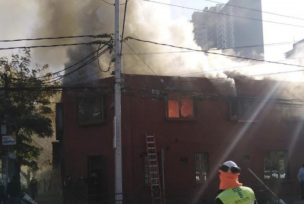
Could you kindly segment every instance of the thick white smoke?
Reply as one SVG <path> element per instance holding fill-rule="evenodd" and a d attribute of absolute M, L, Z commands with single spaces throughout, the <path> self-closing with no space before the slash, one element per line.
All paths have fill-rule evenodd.
<path fill-rule="evenodd" d="M 229 87 L 233 87 L 233 81 L 231 77 L 243 75 L 250 76 L 259 79 L 265 78 L 303 81 L 304 78 L 302 72 L 297 72 L 286 74 L 279 74 L 270 76 L 262 74 L 281 72 L 296 70 L 302 68 L 289 66 L 249 61 L 242 61 L 227 57 L 199 52 L 189 52 L 185 50 L 138 42 L 129 40 L 127 45 L 123 43 L 123 60 L 122 64 L 124 73 L 159 75 L 197 76 L 228 79 L 224 84 L 231 82 Z M 26 30 L 18 30 L 18 26 L 11 26 L 12 31 L 7 31 L 7 36 L 14 38 L 19 38 L 24 37 L 24 33 L 29 37 L 51 37 L 71 35 L 82 35 L 91 34 L 114 33 L 114 6 L 97 0 L 89 1 L 62 0 L 34 1 L 29 1 L 23 4 L 16 0 L 13 0 L 6 3 L 8 8 L 11 7 L 18 10 L 23 15 L 9 15 L 16 25 L 19 22 L 27 22 L 30 28 Z M 169 44 L 196 49 L 201 49 L 193 42 L 193 25 L 186 19 L 180 18 L 177 20 L 171 18 L 171 7 L 140 0 L 133 0 L 128 2 L 128 11 L 126 15 L 126 20 L 124 36 L 131 36 L 146 40 Z M 59 48 L 37 49 L 33 50 L 34 59 L 42 64 L 47 63 L 56 71 L 60 70 L 77 62 L 96 50 L 97 46 L 76 46 L 67 48 Z M 89 65 L 70 75 L 66 80 L 67 83 L 72 83 L 96 79 L 107 75 L 100 71 L 96 60 Z M 107 52 L 100 60 L 100 67 L 103 71 L 108 69 L 111 55 Z M 78 39 L 76 40 L 46 41 L 36 43 L 48 44 L 81 42 L 93 40 L 95 39 Z M 124 5 L 121 5 L 121 11 L 120 16 L 122 24 Z M 220 90 L 226 90 L 229 95 L 235 92 L 220 88 Z M 172 3 L 170 0 L 161 1 L 167 3 Z M 109 3 L 114 3 L 114 0 L 108 0 Z M 284 63 L 295 63 L 292 60 Z M 222 82 L 216 83 L 221 87 Z M 132 50 L 127 46 L 132 46 Z M 220 51 L 213 51 L 220 53 Z M 133 50 L 138 54 L 136 55 Z"/>

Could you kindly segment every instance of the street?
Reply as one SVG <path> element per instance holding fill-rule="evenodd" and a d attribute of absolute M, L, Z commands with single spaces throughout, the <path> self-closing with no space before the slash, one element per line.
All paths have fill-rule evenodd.
<path fill-rule="evenodd" d="M 37 198 L 34 200 L 39 204 L 63 204 L 62 199 L 61 195 L 60 195 L 57 193 L 48 193 L 44 194 L 39 194 Z"/>

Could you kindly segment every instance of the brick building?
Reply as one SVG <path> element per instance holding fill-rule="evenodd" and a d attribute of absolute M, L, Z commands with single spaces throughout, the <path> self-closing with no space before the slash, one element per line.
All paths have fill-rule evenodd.
<path fill-rule="evenodd" d="M 223 52 L 231 53 L 231 51 L 234 51 L 236 55 L 247 58 L 264 59 L 264 48 L 262 12 L 256 12 L 262 10 L 262 0 L 230 0 L 225 4 L 218 4 L 215 6 L 208 8 L 207 7 L 202 11 L 197 11 L 193 13 L 192 17 L 194 40 L 203 50 L 214 49 L 218 49 L 223 50 Z"/>
<path fill-rule="evenodd" d="M 218 173 L 218 166 L 225 160 L 233 160 L 243 168 L 239 180 L 245 185 L 251 186 L 258 193 L 266 189 L 255 176 L 259 177 L 271 190 L 282 197 L 298 195 L 300 191 L 296 177 L 298 169 L 304 162 L 302 121 L 298 114 L 302 109 L 302 100 L 282 98 L 285 86 L 281 82 L 244 79 L 234 79 L 234 83 L 229 86 L 233 91 L 226 94 L 220 91 L 213 79 L 159 76 L 133 75 L 124 75 L 123 79 L 122 102 L 122 162 L 124 201 L 151 201 L 146 142 L 145 135 L 150 134 L 155 136 L 157 147 L 160 177 L 166 203 L 182 203 L 207 201 L 214 199 L 219 186 Z M 57 135 L 60 142 L 61 166 L 63 176 L 72 175 L 74 179 L 81 177 L 91 178 L 92 173 L 96 173 L 102 183 L 100 193 L 107 195 L 107 199 L 112 199 L 114 194 L 114 160 L 113 137 L 114 103 L 113 85 L 115 80 L 111 77 L 77 87 L 65 89 L 62 95 L 62 101 L 57 106 Z"/>

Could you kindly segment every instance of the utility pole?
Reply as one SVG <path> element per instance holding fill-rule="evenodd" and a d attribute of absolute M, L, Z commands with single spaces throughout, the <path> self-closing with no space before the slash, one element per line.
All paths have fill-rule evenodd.
<path fill-rule="evenodd" d="M 114 98 L 115 108 L 115 137 L 116 141 L 115 156 L 115 203 L 117 204 L 121 204 L 123 201 L 122 177 L 122 156 L 121 133 L 121 59 L 120 46 L 119 19 L 119 8 L 120 4 L 119 0 L 115 0 L 115 88 L 115 94 Z"/>

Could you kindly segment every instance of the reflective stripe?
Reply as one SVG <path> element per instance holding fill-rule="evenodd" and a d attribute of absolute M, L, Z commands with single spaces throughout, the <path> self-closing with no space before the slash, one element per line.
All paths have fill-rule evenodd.
<path fill-rule="evenodd" d="M 248 187 L 241 186 L 239 187 L 227 189 L 220 193 L 216 198 L 219 198 L 223 203 L 224 204 L 254 204 L 255 198 L 255 197 L 254 193 L 252 189 Z"/>

